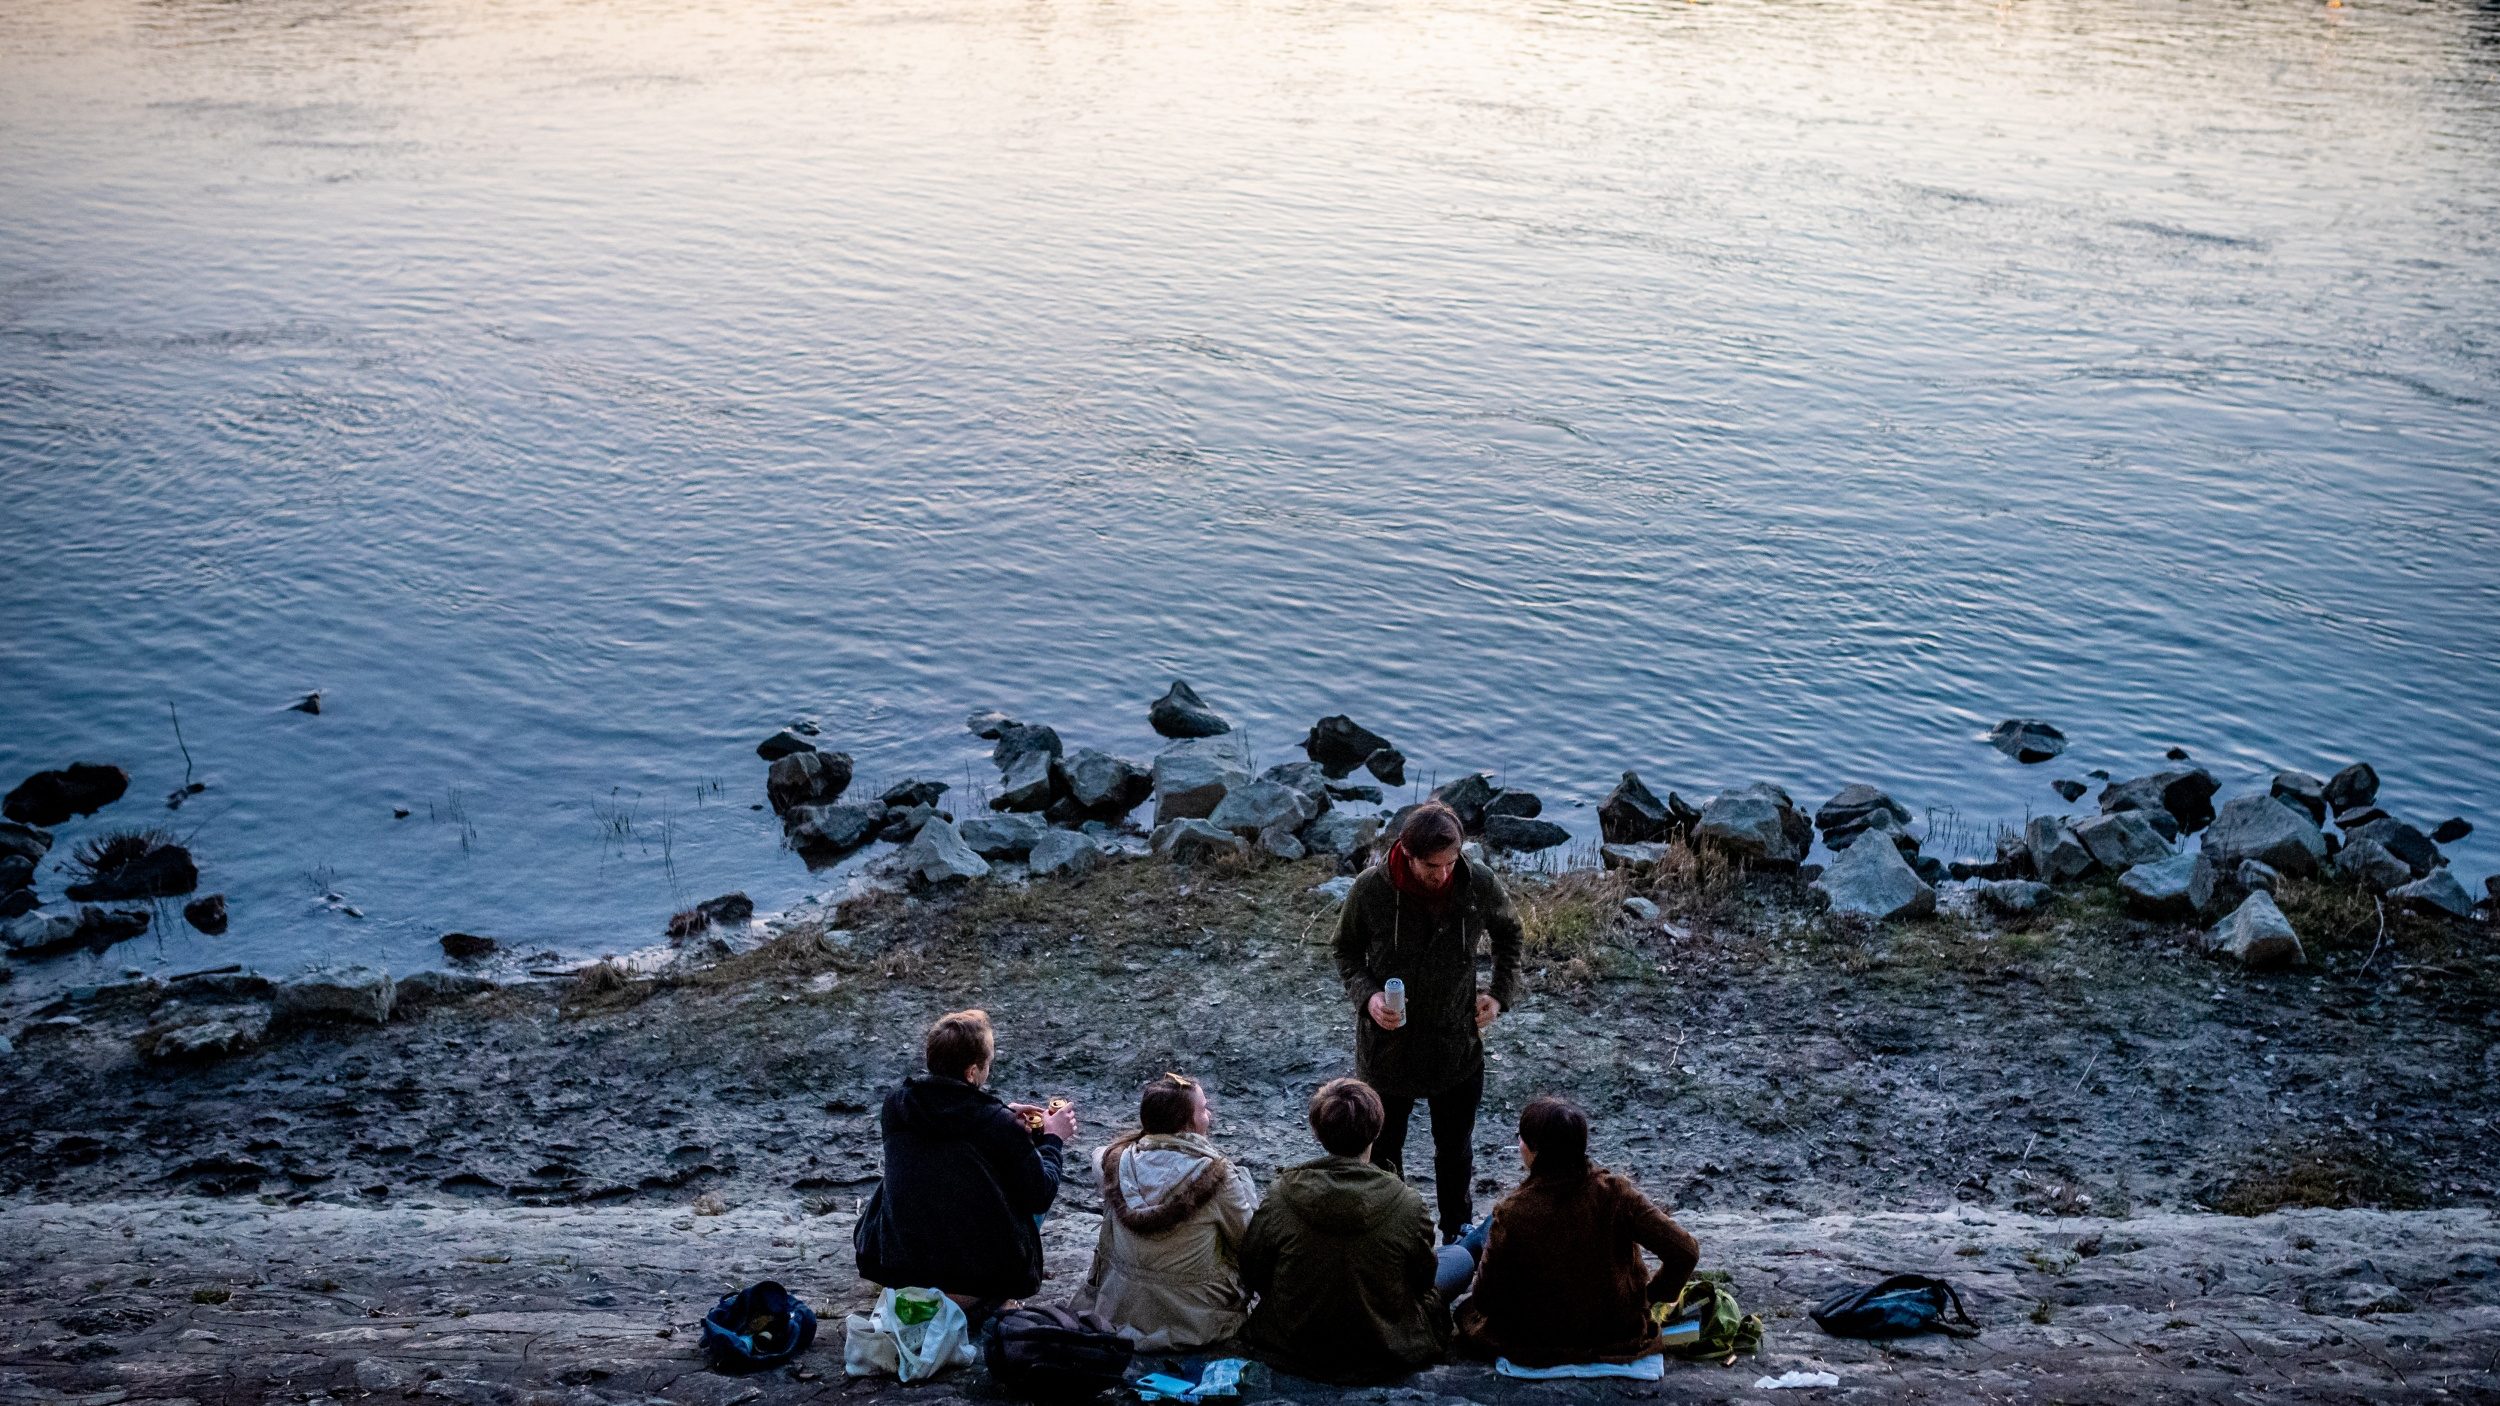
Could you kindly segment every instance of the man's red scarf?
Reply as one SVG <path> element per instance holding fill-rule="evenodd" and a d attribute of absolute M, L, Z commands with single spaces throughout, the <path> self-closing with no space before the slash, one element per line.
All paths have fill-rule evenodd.
<path fill-rule="evenodd" d="M 1417 898 L 1436 909 L 1446 904 L 1453 895 L 1463 864 L 1453 865 L 1441 883 L 1437 885 L 1430 884 L 1414 871 L 1405 842 L 1401 839 L 1392 844 L 1384 861 L 1390 880 L 1397 891 Z"/>

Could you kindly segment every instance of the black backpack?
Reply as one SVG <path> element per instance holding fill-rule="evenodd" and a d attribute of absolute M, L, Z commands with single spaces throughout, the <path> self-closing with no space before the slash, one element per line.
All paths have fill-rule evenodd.
<path fill-rule="evenodd" d="M 788 1362 L 812 1345 L 818 1321 L 811 1308 L 775 1281 L 763 1281 L 721 1299 L 702 1324 L 702 1345 L 713 1369 L 725 1372 L 755 1371 Z"/>
<path fill-rule="evenodd" d="M 1064 1308 L 1025 1306 L 999 1313 L 986 1337 L 984 1355 L 991 1378 L 1000 1388 L 1015 1395 L 1036 1400 L 1078 1400 L 1123 1386 L 1135 1347 L 1094 1314 L 1074 1314 Z"/>
<path fill-rule="evenodd" d="M 1910 1335 L 1933 1330 L 1957 1337 L 1975 1336 L 1979 1330 L 1964 1309 L 1957 1290 L 1947 1281 L 1917 1274 L 1897 1274 L 1871 1286 L 1845 1290 L 1811 1310 L 1811 1318 L 1828 1333 L 1839 1337 L 1876 1338 Z"/>

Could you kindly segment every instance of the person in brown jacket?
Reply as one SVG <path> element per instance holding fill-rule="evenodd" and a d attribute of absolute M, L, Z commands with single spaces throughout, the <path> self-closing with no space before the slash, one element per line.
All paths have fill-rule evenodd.
<path fill-rule="evenodd" d="M 1528 1103 L 1520 1119 L 1520 1152 L 1529 1173 L 1524 1183 L 1496 1205 L 1471 1295 L 1457 1303 L 1459 1345 L 1472 1355 L 1505 1358 L 1522 1367 L 1631 1362 L 1662 1350 L 1650 1304 L 1674 1301 L 1698 1262 L 1696 1240 L 1621 1175 L 1591 1165 L 1587 1157 L 1588 1120 L 1576 1107 L 1559 1098 L 1541 1097 Z M 1643 1249 L 1656 1256 L 1660 1266 L 1653 1274 L 1644 1263 Z"/>
<path fill-rule="evenodd" d="M 1371 1161 L 1403 1180 L 1407 1127 L 1418 1100 L 1429 1106 L 1440 1239 L 1457 1241 L 1473 1219 L 1473 1130 L 1484 1090 L 1483 1029 L 1516 1004 L 1523 931 L 1514 907 L 1493 870 L 1463 856 L 1463 822 L 1448 805 L 1430 801 L 1411 812 L 1383 861 L 1359 876 L 1346 897 L 1334 943 L 1335 962 L 1356 1019 L 1356 1074 L 1379 1093 L 1386 1119 Z M 1401 1012 L 1383 991 L 1393 977 L 1404 985 L 1405 1007 Z M 1490 981 L 1478 978 L 1478 946 L 1490 945 Z"/>

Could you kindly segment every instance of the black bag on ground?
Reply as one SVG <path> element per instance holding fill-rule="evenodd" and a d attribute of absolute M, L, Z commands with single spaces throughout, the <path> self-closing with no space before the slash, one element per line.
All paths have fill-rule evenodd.
<path fill-rule="evenodd" d="M 721 1299 L 702 1324 L 702 1345 L 712 1368 L 726 1372 L 758 1371 L 790 1361 L 812 1343 L 818 1319 L 809 1307 L 777 1282 L 763 1281 Z"/>
<path fill-rule="evenodd" d="M 984 1355 L 992 1380 L 1003 1390 L 1029 1399 L 1076 1400 L 1122 1386 L 1134 1354 L 1134 1346 L 1096 1315 L 1073 1313 L 1064 1308 L 1027 1305 L 998 1314 L 986 1336 Z"/>
<path fill-rule="evenodd" d="M 1870 1286 L 1841 1291 L 1810 1311 L 1812 1319 L 1829 1334 L 1852 1338 L 1882 1338 L 1936 1331 L 1959 1337 L 1975 1336 L 1980 1330 L 1967 1314 L 1956 1289 L 1948 1281 L 1916 1274 L 1897 1274 Z"/>

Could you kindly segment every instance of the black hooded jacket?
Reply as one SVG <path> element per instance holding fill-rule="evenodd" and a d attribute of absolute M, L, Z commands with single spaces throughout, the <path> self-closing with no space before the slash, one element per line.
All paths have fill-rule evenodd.
<path fill-rule="evenodd" d="M 853 1234 L 857 1268 L 862 1278 L 885 1287 L 921 1287 L 984 1298 L 1024 1298 L 1039 1290 L 1044 1266 L 1036 1217 L 1051 1208 L 1060 1182 L 1063 1143 L 1055 1134 L 1035 1134 L 997 1097 L 960 1079 L 927 1074 L 912 1076 L 885 1100 L 880 1115 L 885 1176 L 865 1207 Z"/>

